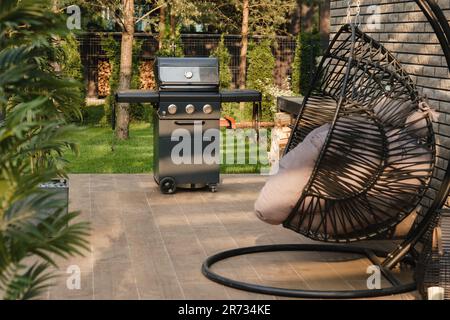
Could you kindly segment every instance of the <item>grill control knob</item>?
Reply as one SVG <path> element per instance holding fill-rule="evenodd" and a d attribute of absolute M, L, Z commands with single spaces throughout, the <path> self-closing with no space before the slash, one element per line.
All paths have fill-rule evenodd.
<path fill-rule="evenodd" d="M 205 104 L 203 107 L 203 111 L 205 114 L 209 114 L 212 113 L 213 109 L 211 105 L 209 104 Z"/>
<path fill-rule="evenodd" d="M 191 104 L 188 104 L 185 109 L 186 113 L 189 114 L 190 114 L 194 113 L 195 109 L 195 106 Z"/>
<path fill-rule="evenodd" d="M 169 114 L 175 114 L 177 111 L 177 106 L 174 104 L 172 104 L 168 106 L 167 110 Z"/>

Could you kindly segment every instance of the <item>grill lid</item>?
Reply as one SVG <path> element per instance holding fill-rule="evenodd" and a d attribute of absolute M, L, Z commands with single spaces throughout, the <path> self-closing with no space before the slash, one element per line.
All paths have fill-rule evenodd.
<path fill-rule="evenodd" d="M 185 90 L 218 90 L 219 86 L 219 67 L 217 58 L 175 58 L 157 57 L 155 65 L 155 73 L 158 87 L 160 91 L 169 90 L 176 90 L 180 91 Z"/>

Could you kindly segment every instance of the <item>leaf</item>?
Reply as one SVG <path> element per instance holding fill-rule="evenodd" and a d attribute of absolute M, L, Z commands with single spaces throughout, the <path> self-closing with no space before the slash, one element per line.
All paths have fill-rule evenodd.
<path fill-rule="evenodd" d="M 38 297 L 50 284 L 50 280 L 53 276 L 50 268 L 57 267 L 55 257 L 66 258 L 70 256 L 81 255 L 89 248 L 87 240 L 89 225 L 84 222 L 74 222 L 79 213 L 67 213 L 67 203 L 57 197 L 55 193 L 38 187 L 40 183 L 47 182 L 56 177 L 65 175 L 63 154 L 68 149 L 76 151 L 76 144 L 66 138 L 75 127 L 68 125 L 66 119 L 74 114 L 80 114 L 80 84 L 73 79 L 69 79 L 56 74 L 49 61 L 55 54 L 54 39 L 65 36 L 67 32 L 62 16 L 49 11 L 49 1 L 13 0 L 1 0 L 0 8 L 0 109 L 3 113 L 6 109 L 6 119 L 0 123 L 0 182 L 8 187 L 0 196 L 0 292 L 5 299 L 30 299 Z"/>
<path fill-rule="evenodd" d="M 35 263 L 30 267 L 26 269 L 25 273 L 16 273 L 6 287 L 4 299 L 7 300 L 23 300 L 32 299 L 38 296 L 44 292 L 50 285 L 49 281 L 55 277 L 52 273 L 48 272 L 49 265 L 45 263 Z"/>

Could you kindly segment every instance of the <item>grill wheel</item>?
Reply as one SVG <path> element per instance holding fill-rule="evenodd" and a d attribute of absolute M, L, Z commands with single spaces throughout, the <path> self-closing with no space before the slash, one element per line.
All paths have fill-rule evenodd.
<path fill-rule="evenodd" d="M 164 194 L 171 194 L 175 193 L 176 189 L 176 186 L 174 178 L 170 177 L 165 177 L 161 179 L 159 184 L 161 192 Z"/>

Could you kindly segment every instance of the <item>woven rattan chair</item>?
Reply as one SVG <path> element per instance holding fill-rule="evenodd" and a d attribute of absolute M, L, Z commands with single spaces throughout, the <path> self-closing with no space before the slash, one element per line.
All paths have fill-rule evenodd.
<path fill-rule="evenodd" d="M 442 163 L 448 164 L 449 153 L 436 138 L 430 118 L 423 118 L 419 121 L 407 121 L 420 107 L 424 100 L 418 93 L 412 80 L 395 57 L 379 43 L 360 30 L 356 24 L 346 24 L 337 33 L 323 57 L 312 83 L 311 90 L 304 98 L 286 150 L 290 152 L 313 130 L 325 124 L 331 125 L 312 174 L 296 205 L 283 226 L 312 239 L 327 242 L 345 243 L 375 238 L 386 238 L 398 224 L 413 213 L 417 215 L 414 222 L 402 244 L 391 253 L 360 247 L 339 244 L 329 245 L 318 244 L 308 245 L 284 244 L 241 248 L 220 253 L 210 257 L 203 264 L 202 271 L 208 279 L 236 288 L 261 293 L 295 297 L 345 298 L 378 296 L 406 292 L 416 289 L 416 283 L 403 284 L 389 271 L 400 262 L 414 263 L 417 258 L 421 240 L 436 217 L 438 211 L 444 204 L 449 191 L 450 170 L 442 167 Z M 383 289 L 348 291 L 333 291 L 299 290 L 269 287 L 241 282 L 226 278 L 212 271 L 211 266 L 218 261 L 239 255 L 275 251 L 322 251 L 355 253 L 365 255 L 376 265 L 380 266 L 381 272 L 393 286 Z M 429 20 L 440 42 L 450 66 L 450 28 L 440 9 L 433 0 L 415 0 Z"/>

